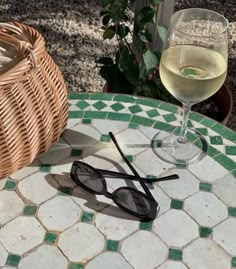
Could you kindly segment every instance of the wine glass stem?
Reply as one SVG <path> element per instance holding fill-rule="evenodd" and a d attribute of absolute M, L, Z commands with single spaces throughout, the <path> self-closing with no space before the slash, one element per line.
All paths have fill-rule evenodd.
<path fill-rule="evenodd" d="M 183 144 L 187 143 L 186 132 L 187 134 L 187 126 L 189 115 L 190 110 L 191 108 L 191 104 L 183 104 L 183 118 L 181 127 L 180 134 L 177 140 L 177 142 Z"/>

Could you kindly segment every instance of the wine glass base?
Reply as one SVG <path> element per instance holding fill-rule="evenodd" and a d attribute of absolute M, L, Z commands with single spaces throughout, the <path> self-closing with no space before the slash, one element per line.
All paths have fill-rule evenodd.
<path fill-rule="evenodd" d="M 187 165 L 199 162 L 201 160 L 207 155 L 208 145 L 206 140 L 202 134 L 195 130 L 191 128 L 187 128 L 187 143 L 182 143 L 178 141 L 179 136 L 180 132 L 180 127 L 176 127 L 173 131 L 169 132 L 166 130 L 161 131 L 154 136 L 151 143 L 152 148 L 154 153 L 161 159 L 165 161 L 173 164 L 182 165 Z"/>

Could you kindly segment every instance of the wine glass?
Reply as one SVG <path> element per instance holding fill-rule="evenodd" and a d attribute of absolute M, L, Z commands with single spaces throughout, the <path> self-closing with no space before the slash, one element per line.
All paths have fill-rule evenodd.
<path fill-rule="evenodd" d="M 155 135 L 152 141 L 152 145 L 154 153 L 164 160 L 174 164 L 191 164 L 197 162 L 206 156 L 208 147 L 206 139 L 198 132 L 194 129 L 187 126 L 191 106 L 204 100 L 211 96 L 220 89 L 226 77 L 228 61 L 228 20 L 223 16 L 210 10 L 197 8 L 192 8 L 179 11 L 173 14 L 171 18 L 166 40 L 163 47 L 160 65 L 160 78 L 166 89 L 178 100 L 183 104 L 183 118 L 181 128 L 177 127 L 174 131 L 166 130 L 160 132 Z"/>

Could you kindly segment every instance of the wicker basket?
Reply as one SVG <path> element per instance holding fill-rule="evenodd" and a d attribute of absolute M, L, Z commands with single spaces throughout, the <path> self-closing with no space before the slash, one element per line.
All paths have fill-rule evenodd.
<path fill-rule="evenodd" d="M 46 51 L 43 37 L 34 29 L 28 26 L 16 22 L 12 23 L 0 23 L 0 41 L 4 42 L 18 52 L 19 57 L 17 63 L 0 75 L 0 179 L 29 164 L 36 158 L 38 154 L 46 151 L 52 143 L 56 142 L 59 138 L 66 125 L 68 115 L 67 94 L 67 90 L 62 76 L 58 68 Z"/>

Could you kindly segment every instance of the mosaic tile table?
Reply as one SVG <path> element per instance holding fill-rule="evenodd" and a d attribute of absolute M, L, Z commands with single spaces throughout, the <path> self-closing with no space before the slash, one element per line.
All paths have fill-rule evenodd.
<path fill-rule="evenodd" d="M 156 269 L 223 269 L 236 268 L 236 134 L 212 120 L 195 113 L 190 114 L 190 125 L 192 125 L 205 135 L 209 144 L 209 155 L 203 161 L 188 167 L 171 165 L 157 158 L 150 147 L 150 141 L 156 132 L 170 126 L 177 126 L 181 118 L 181 110 L 175 106 L 154 100 L 137 98 L 129 96 L 106 94 L 70 94 L 69 99 L 70 112 L 68 126 L 59 142 L 51 147 L 47 153 L 42 155 L 29 166 L 0 181 L 0 267 L 4 269 L 10 268 L 29 269 Z M 150 189 L 160 205 L 160 215 L 152 222 L 141 222 L 118 209 L 111 201 L 101 196 L 94 196 L 85 192 L 74 184 L 69 177 L 70 168 L 73 160 L 80 159 L 96 167 L 131 173 L 108 137 L 109 130 L 113 132 L 129 159 L 141 175 L 150 178 L 177 172 L 181 179 L 149 185 Z M 138 183 L 113 178 L 107 180 L 110 191 L 120 186 L 136 184 L 139 189 Z"/>

